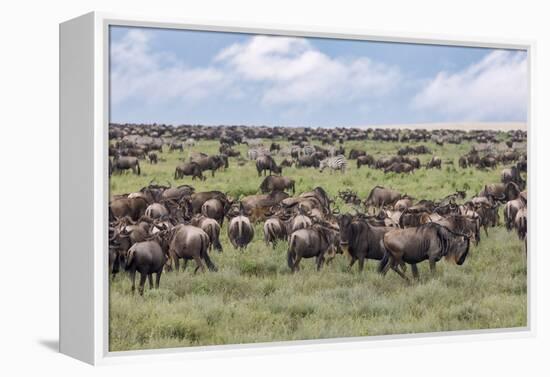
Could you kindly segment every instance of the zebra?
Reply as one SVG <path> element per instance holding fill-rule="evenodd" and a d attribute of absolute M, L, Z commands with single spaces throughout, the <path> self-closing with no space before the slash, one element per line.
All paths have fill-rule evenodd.
<path fill-rule="evenodd" d="M 303 155 L 308 156 L 316 152 L 316 150 L 314 146 L 312 145 L 305 145 L 302 149 L 302 151 Z"/>
<path fill-rule="evenodd" d="M 259 157 L 264 156 L 270 156 L 270 153 L 268 149 L 264 147 L 258 147 L 256 148 L 250 148 L 247 153 L 250 160 L 255 160 Z"/>
<path fill-rule="evenodd" d="M 347 165 L 347 161 L 345 157 L 345 156 L 340 154 L 336 156 L 327 158 L 320 161 L 320 165 L 319 167 L 321 172 L 327 167 L 331 169 L 330 171 L 339 170 L 343 173 L 345 172 Z"/>

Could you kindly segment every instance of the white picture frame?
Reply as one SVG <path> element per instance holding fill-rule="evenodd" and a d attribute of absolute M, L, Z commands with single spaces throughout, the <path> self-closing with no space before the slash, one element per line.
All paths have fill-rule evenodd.
<path fill-rule="evenodd" d="M 534 41 L 499 40 L 480 38 L 464 38 L 435 35 L 388 33 L 361 30 L 314 28 L 305 26 L 240 24 L 225 22 L 202 22 L 164 18 L 152 18 L 93 12 L 60 24 L 60 352 L 91 364 L 108 364 L 125 362 L 248 355 L 375 347 L 394 345 L 530 337 L 536 334 L 534 311 L 535 252 L 532 233 L 529 233 L 528 272 L 528 319 L 526 328 L 427 333 L 410 335 L 398 335 L 268 343 L 117 352 L 108 352 L 108 303 L 107 238 L 108 158 L 107 154 L 109 97 L 108 84 L 108 26 L 135 26 L 198 30 L 346 39 L 519 49 L 527 50 L 529 58 L 528 150 L 530 170 L 536 171 L 533 147 L 536 130 L 532 123 L 533 105 L 533 55 L 535 48 Z M 536 200 L 535 178 L 532 173 L 529 177 L 529 201 Z M 531 206 L 529 221 L 534 218 L 535 206 Z"/>

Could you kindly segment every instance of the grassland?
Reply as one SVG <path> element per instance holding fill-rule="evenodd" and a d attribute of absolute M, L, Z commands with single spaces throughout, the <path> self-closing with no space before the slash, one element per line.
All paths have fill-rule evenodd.
<path fill-rule="evenodd" d="M 480 245 L 473 247 L 465 264 L 461 267 L 441 261 L 435 276 L 430 276 L 426 262 L 418 267 L 422 278 L 408 286 L 399 276 L 390 272 L 385 278 L 375 273 L 376 263 L 370 260 L 363 274 L 347 270 L 347 256 L 339 256 L 320 272 L 315 272 L 313 260 L 303 260 L 301 271 L 292 275 L 286 265 L 286 245 L 282 243 L 271 249 L 263 243 L 262 223 L 255 226 L 255 239 L 245 252 L 234 250 L 228 241 L 225 225 L 222 231 L 223 254 L 211 253 L 212 258 L 220 272 L 193 275 L 191 268 L 184 272 L 163 274 L 160 290 L 146 290 L 143 297 L 131 294 L 129 280 L 123 273 L 110 283 L 110 351 L 222 344 L 228 344 L 409 333 L 527 326 L 527 307 L 526 260 L 522 242 L 502 227 L 489 229 L 488 238 L 483 233 Z M 446 165 L 440 170 L 419 170 L 411 175 L 387 174 L 364 166 L 358 171 L 353 160 L 346 174 L 332 174 L 312 169 L 285 168 L 284 175 L 296 178 L 297 194 L 321 185 L 333 197 L 342 189 L 351 188 L 363 199 L 376 184 L 390 187 L 418 198 L 438 199 L 458 189 L 467 191 L 468 197 L 475 195 L 486 183 L 499 182 L 500 169 L 485 171 L 457 168 L 458 157 L 470 150 L 471 144 L 437 146 L 432 143 L 424 143 L 444 160 L 454 160 L 454 166 Z M 191 184 L 199 191 L 216 189 L 226 192 L 234 198 L 257 193 L 262 178 L 258 177 L 252 161 L 239 168 L 232 158 L 229 169 L 201 182 L 187 179 L 174 182 L 173 174 L 179 158 L 188 158 L 188 151 L 171 153 L 163 152 L 158 166 L 141 162 L 142 176 L 116 175 L 111 178 L 111 194 L 134 192 L 155 179 L 158 183 Z M 365 149 L 376 156 L 395 154 L 401 143 L 369 142 L 346 142 L 346 151 L 353 147 Z M 217 153 L 217 141 L 202 141 L 190 150 Z M 424 164 L 431 156 L 418 156 Z M 241 153 L 246 156 L 246 146 L 240 146 Z M 344 212 L 347 206 L 337 202 Z"/>

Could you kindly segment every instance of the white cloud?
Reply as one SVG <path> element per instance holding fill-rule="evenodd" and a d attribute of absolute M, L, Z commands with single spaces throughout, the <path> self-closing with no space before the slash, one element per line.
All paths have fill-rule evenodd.
<path fill-rule="evenodd" d="M 394 88 L 399 80 L 400 75 L 398 69 L 374 62 L 365 57 L 345 60 L 333 58 L 319 51 L 305 39 L 267 36 L 255 36 L 246 42 L 232 45 L 223 50 L 216 56 L 215 61 L 222 64 L 233 74 L 237 75 L 240 83 L 246 82 L 262 84 L 261 100 L 263 104 L 321 104 L 328 101 L 340 101 L 349 102 L 360 98 L 367 99 L 385 94 Z"/>
<path fill-rule="evenodd" d="M 521 120 L 526 118 L 528 91 L 527 58 L 526 53 L 498 50 L 488 54 L 480 61 L 456 73 L 441 72 L 433 79 L 428 82 L 412 100 L 412 108 L 420 110 L 434 111 L 450 119 L 473 120 Z"/>
<path fill-rule="evenodd" d="M 120 40 L 111 45 L 111 95 L 113 103 L 118 103 L 133 98 L 152 103 L 175 99 L 198 100 L 222 89 L 227 83 L 227 79 L 224 73 L 212 67 L 200 68 L 187 67 L 183 62 L 177 60 L 173 55 L 160 52 L 152 51 L 150 47 L 150 35 L 146 32 L 138 29 L 130 31 Z"/>

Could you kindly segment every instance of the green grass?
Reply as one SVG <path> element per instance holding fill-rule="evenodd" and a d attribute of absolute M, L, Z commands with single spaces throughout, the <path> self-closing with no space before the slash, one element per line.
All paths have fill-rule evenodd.
<path fill-rule="evenodd" d="M 438 263 L 436 275 L 431 276 L 426 262 L 419 265 L 421 280 L 408 285 L 391 270 L 385 278 L 376 274 L 376 261 L 369 261 L 363 274 L 347 270 L 348 256 L 339 256 L 319 273 L 315 271 L 313 260 L 302 260 L 302 271 L 292 275 L 286 265 L 286 244 L 280 243 L 274 250 L 263 243 L 262 224 L 256 224 L 255 239 L 244 253 L 233 249 L 227 238 L 226 224 L 222 230 L 223 254 L 212 252 L 211 257 L 220 272 L 193 275 L 193 262 L 186 272 L 163 274 L 159 291 L 146 289 L 143 297 L 131 294 L 129 278 L 121 273 L 110 285 L 110 351 L 140 349 L 326 338 L 527 326 L 526 264 L 523 246 L 514 233 L 509 233 L 502 227 L 489 229 L 488 239 L 483 233 L 480 245 L 473 247 L 464 265 L 458 266 L 443 261 Z M 418 198 L 438 199 L 459 189 L 466 189 L 469 197 L 477 193 L 485 183 L 498 182 L 501 169 L 482 171 L 443 166 L 441 170 L 419 170 L 411 175 L 388 174 L 366 167 L 357 170 L 352 160 L 346 174 L 323 172 L 313 169 L 285 169 L 284 175 L 296 178 L 297 194 L 321 185 L 333 197 L 343 188 L 353 189 L 363 200 L 375 184 L 390 187 Z M 257 176 L 253 161 L 240 168 L 232 158 L 229 169 L 202 182 L 186 179 L 173 182 L 173 172 L 179 158 L 188 156 L 189 151 L 160 154 L 163 160 L 156 166 L 141 161 L 142 175 L 138 177 L 130 174 L 116 175 L 111 180 L 111 194 L 134 192 L 154 179 L 159 183 L 190 184 L 200 191 L 217 189 L 226 192 L 234 198 L 256 193 L 262 179 Z M 360 147 L 377 156 L 395 154 L 401 143 L 347 142 L 346 151 L 353 147 Z M 470 149 L 471 144 L 437 146 L 433 143 L 426 143 L 442 160 L 453 159 L 457 167 L 458 157 Z M 212 141 L 202 142 L 192 149 L 213 153 L 217 152 L 218 142 Z M 419 158 L 424 164 L 431 156 L 423 155 Z M 246 157 L 246 146 L 240 146 L 241 153 Z"/>

